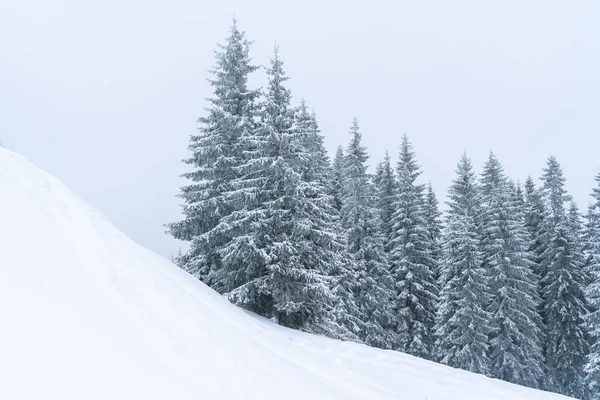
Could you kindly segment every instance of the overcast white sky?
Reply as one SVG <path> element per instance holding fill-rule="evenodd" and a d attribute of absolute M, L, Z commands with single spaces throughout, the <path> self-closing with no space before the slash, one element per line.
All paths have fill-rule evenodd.
<path fill-rule="evenodd" d="M 275 40 L 280 46 L 296 102 L 303 97 L 316 110 L 329 150 L 347 141 L 351 117 L 358 116 L 374 165 L 387 149 L 395 156 L 403 131 L 410 136 L 423 169 L 423 181 L 432 181 L 439 196 L 443 198 L 460 154 L 466 149 L 478 169 L 493 148 L 510 176 L 523 180 L 529 174 L 539 178 L 547 156 L 554 153 L 565 168 L 568 188 L 582 207 L 587 205 L 594 177 L 600 170 L 600 1 L 298 1 L 293 3 L 280 1 L 120 0 L 87 1 L 71 0 L 0 0 L 0 141 L 58 177 L 138 242 L 168 257 L 179 245 L 164 234 L 163 223 L 179 218 L 179 200 L 175 198 L 189 135 L 194 132 L 210 89 L 205 81 L 216 44 L 224 40 L 234 14 L 254 44 L 252 54 L 256 64 L 267 64 Z"/>

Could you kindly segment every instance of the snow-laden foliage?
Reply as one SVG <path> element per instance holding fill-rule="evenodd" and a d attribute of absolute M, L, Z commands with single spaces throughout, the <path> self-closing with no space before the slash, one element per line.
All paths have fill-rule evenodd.
<path fill-rule="evenodd" d="M 482 256 L 479 246 L 479 228 L 477 223 L 480 211 L 478 189 L 475 174 L 469 158 L 464 154 L 458 164 L 456 177 L 449 190 L 448 212 L 443 240 L 443 255 L 440 280 L 441 292 L 436 318 L 436 330 L 437 340 L 436 345 L 437 357 L 441 362 L 450 366 L 484 374 L 488 373 L 490 366 L 488 355 L 488 335 L 491 331 L 489 324 L 491 318 L 487 310 L 490 300 L 490 291 L 486 272 L 481 266 Z"/>
<path fill-rule="evenodd" d="M 435 276 L 434 244 L 430 239 L 425 212 L 424 186 L 415 182 L 421 173 L 414 153 L 406 135 L 404 135 L 402 141 L 397 169 L 398 177 L 398 194 L 393 209 L 389 247 L 390 272 L 395 283 L 394 308 L 396 320 L 397 343 L 395 347 L 404 352 L 425 358 L 432 357 L 433 330 L 438 292 Z"/>
<path fill-rule="evenodd" d="M 542 177 L 543 184 L 542 193 L 546 210 L 542 224 L 540 241 L 544 242 L 544 251 L 541 255 L 541 288 L 542 300 L 541 313 L 545 327 L 545 338 L 544 349 L 548 374 L 546 380 L 547 388 L 560 393 L 576 397 L 582 397 L 583 368 L 589 348 L 585 331 L 583 327 L 583 319 L 587 312 L 587 308 L 583 290 L 586 279 L 577 251 L 579 242 L 572 218 L 567 215 L 566 204 L 570 199 L 564 188 L 565 179 L 559 164 L 554 157 L 550 157 Z"/>
<path fill-rule="evenodd" d="M 258 68 L 251 63 L 249 52 L 250 43 L 234 21 L 224 45 L 220 45 L 216 53 L 216 66 L 210 71 L 212 76 L 209 81 L 213 89 L 213 97 L 209 98 L 205 116 L 200 118 L 199 132 L 190 137 L 189 149 L 193 155 L 184 162 L 192 167 L 192 171 L 183 175 L 190 183 L 181 188 L 180 196 L 183 200 L 183 220 L 168 225 L 169 231 L 176 239 L 190 242 L 190 249 L 179 260 L 184 269 L 202 280 L 221 293 L 228 292 L 244 281 L 243 275 L 224 267 L 222 258 L 224 249 L 232 239 L 231 233 L 221 225 L 222 219 L 243 209 L 244 204 L 231 194 L 234 189 L 234 183 L 240 176 L 239 168 L 245 159 L 242 146 L 241 138 L 252 134 L 256 127 L 256 102 L 260 91 L 249 89 L 247 84 L 249 75 Z"/>
<path fill-rule="evenodd" d="M 223 224 L 229 227 L 234 239 L 230 242 L 223 259 L 232 271 L 241 272 L 246 281 L 229 293 L 229 297 L 236 303 L 265 316 L 272 317 L 284 326 L 306 329 L 322 323 L 334 302 L 330 272 L 340 260 L 336 250 L 341 250 L 333 225 L 333 200 L 326 192 L 325 184 L 327 175 L 328 161 L 320 140 L 315 118 L 308 113 L 304 103 L 297 112 L 291 105 L 291 92 L 284 86 L 287 79 L 277 49 L 267 72 L 269 79 L 268 88 L 260 108 L 260 122 L 254 133 L 242 138 L 245 154 L 245 162 L 240 168 L 242 177 L 234 184 L 245 205 L 242 210 L 223 220 Z"/>
<path fill-rule="evenodd" d="M 376 206 L 377 202 L 374 188 L 367 171 L 368 156 L 365 147 L 361 144 L 362 136 L 357 122 L 354 118 L 350 131 L 351 138 L 344 155 L 343 172 L 343 191 L 341 215 L 342 225 L 346 232 L 347 250 L 350 256 L 353 278 L 351 284 L 362 324 L 359 336 L 368 344 L 383 348 L 391 348 L 394 342 L 391 328 L 393 323 L 392 306 L 391 302 L 393 283 L 386 267 L 386 257 L 383 247 L 383 240 L 380 229 L 380 220 Z"/>
<path fill-rule="evenodd" d="M 431 254 L 435 267 L 435 283 L 439 282 L 440 272 L 440 264 L 442 253 L 441 245 L 442 229 L 442 224 L 441 219 L 442 213 L 439 209 L 439 203 L 430 182 L 427 186 L 427 192 L 425 196 L 424 209 L 424 214 L 428 238 L 432 247 L 431 250 Z"/>
<path fill-rule="evenodd" d="M 542 255 L 545 249 L 545 242 L 542 233 L 543 221 L 546 210 L 542 196 L 541 189 L 537 188 L 532 178 L 528 177 L 525 183 L 525 225 L 529 234 L 529 248 L 532 258 L 532 267 L 535 274 L 541 277 L 545 274 L 542 268 Z"/>
<path fill-rule="evenodd" d="M 350 130 L 350 144 L 337 150 L 331 162 L 315 114 L 303 100 L 295 107 L 278 50 L 265 69 L 268 84 L 260 90 L 248 88 L 249 77 L 257 70 L 250 57 L 250 43 L 234 23 L 224 44 L 219 46 L 209 82 L 213 90 L 196 134 L 190 136 L 187 181 L 181 189 L 183 220 L 167 224 L 170 235 L 190 244 L 173 258 L 178 265 L 239 305 L 289 327 L 384 348 L 397 350 L 523 385 L 542 388 L 577 397 L 600 400 L 600 174 L 584 222 L 566 190 L 562 171 L 554 156 L 549 159 L 539 187 L 528 177 L 523 188 L 508 178 L 493 153 L 485 165 L 479 182 L 466 154 L 458 163 L 457 176 L 449 190 L 448 208 L 443 218 L 433 188 L 419 183 L 421 170 L 408 139 L 404 134 L 396 170 L 388 153 L 370 175 L 368 157 L 356 119 Z"/>
<path fill-rule="evenodd" d="M 492 295 L 492 301 L 488 308 L 490 315 L 489 325 L 491 329 L 489 346 L 490 368 L 490 376 L 531 387 L 538 387 L 543 377 L 543 365 L 541 319 L 538 313 L 538 308 L 541 301 L 537 292 L 539 279 L 532 271 L 531 255 L 528 251 L 528 234 L 525 225 L 522 199 L 514 184 L 508 181 L 499 162 L 492 153 L 484 167 L 481 179 L 481 246 L 483 258 L 483 265 L 489 275 L 489 285 Z"/>
<path fill-rule="evenodd" d="M 392 229 L 393 231 L 392 220 L 396 205 L 398 193 L 397 194 L 398 185 L 391 162 L 391 159 L 387 151 L 384 158 L 377 166 L 374 181 L 377 194 L 377 202 L 381 224 L 381 231 L 384 242 L 384 249 L 388 254 L 390 250 L 390 240 L 392 236 Z"/>
<path fill-rule="evenodd" d="M 585 267 L 589 281 L 586 291 L 586 296 L 591 312 L 586 316 L 585 321 L 592 343 L 585 368 L 585 386 L 591 400 L 600 400 L 600 173 L 596 177 L 597 187 L 594 188 L 592 194 L 592 202 L 589 207 L 586 219 L 584 238 L 584 253 L 586 260 Z"/>
<path fill-rule="evenodd" d="M 334 203 L 335 207 L 340 212 L 342 207 L 343 187 L 343 173 L 344 157 L 343 148 L 340 144 L 337 148 L 333 161 L 331 169 L 331 185 L 330 192 L 334 199 Z"/>
<path fill-rule="evenodd" d="M 491 316 L 487 309 L 491 299 L 487 273 L 482 267 L 482 254 L 479 247 L 479 235 L 478 218 L 480 214 L 480 202 L 475 174 L 470 159 L 464 154 L 457 165 L 457 175 L 449 190 L 448 211 L 443 239 L 443 254 L 440 281 L 441 293 L 436 318 L 436 356 L 442 363 L 469 371 L 487 374 L 490 369 L 490 360 L 488 356 L 488 336 L 492 331 L 490 324 Z"/>

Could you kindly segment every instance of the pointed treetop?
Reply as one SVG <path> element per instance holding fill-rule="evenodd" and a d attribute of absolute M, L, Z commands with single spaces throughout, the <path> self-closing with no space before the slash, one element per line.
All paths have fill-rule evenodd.
<path fill-rule="evenodd" d="M 476 205 L 477 197 L 477 187 L 476 176 L 470 159 L 464 151 L 457 165 L 456 172 L 456 177 L 452 182 L 452 184 L 449 189 L 449 198 L 447 203 L 452 209 L 456 208 L 459 210 L 470 209 L 471 207 Z"/>
<path fill-rule="evenodd" d="M 536 189 L 535 184 L 531 176 L 529 175 L 525 181 L 524 188 L 525 188 L 525 192 L 529 197 Z"/>
<path fill-rule="evenodd" d="M 579 223 L 580 221 L 580 215 L 579 208 L 576 203 L 572 200 L 569 203 L 569 207 L 568 212 L 569 220 L 574 223 Z"/>
<path fill-rule="evenodd" d="M 523 190 L 523 186 L 520 181 L 517 180 L 516 184 L 515 185 L 515 194 L 520 202 L 523 203 L 525 198 L 525 194 Z M 514 183 L 511 179 L 511 181 L 514 185 Z"/>
<path fill-rule="evenodd" d="M 566 179 L 564 178 L 562 169 L 556 158 L 554 156 L 550 156 L 547 162 L 547 166 L 543 170 L 542 180 L 543 184 L 542 188 L 544 196 L 548 199 L 549 205 L 549 210 L 551 213 L 555 222 L 557 222 L 565 213 L 564 204 L 571 200 L 564 187 Z"/>
<path fill-rule="evenodd" d="M 428 195 L 430 194 L 434 194 L 435 196 L 435 193 L 434 193 L 431 181 L 428 181 L 427 185 L 427 189 Z"/>
<path fill-rule="evenodd" d="M 600 172 L 599 172 L 594 179 L 595 179 L 596 183 L 597 183 L 597 187 L 593 188 L 592 191 L 592 197 L 594 198 L 598 205 L 599 208 L 600 206 Z"/>
<path fill-rule="evenodd" d="M 563 192 L 562 187 L 566 179 L 564 178 L 562 168 L 555 156 L 550 156 L 547 161 L 547 166 L 543 170 L 542 180 L 544 184 L 544 188 L 549 190 L 560 189 L 561 192 Z"/>
<path fill-rule="evenodd" d="M 418 169 L 419 168 L 415 161 L 416 156 L 413 150 L 411 142 L 409 140 L 408 136 L 404 132 L 402 139 L 400 147 L 399 161 L 398 165 L 400 169 L 401 165 L 403 168 L 410 167 Z"/>
<path fill-rule="evenodd" d="M 391 170 L 391 158 L 388 151 L 386 150 L 384 154 L 384 159 L 383 157 L 382 163 L 386 168 L 390 168 Z"/>
<path fill-rule="evenodd" d="M 336 150 L 336 152 L 335 157 L 336 163 L 338 159 L 341 163 L 341 161 L 343 158 L 344 153 L 343 150 L 343 146 L 341 145 L 339 145 Z"/>
<path fill-rule="evenodd" d="M 459 177 L 472 176 L 474 176 L 473 168 L 471 159 L 470 159 L 465 151 L 461 156 L 457 165 L 457 167 L 456 171 Z"/>
<path fill-rule="evenodd" d="M 376 175 L 375 179 L 377 184 L 383 184 L 384 186 L 389 185 L 395 186 L 395 179 L 393 170 L 391 164 L 391 158 L 388 151 L 385 151 L 384 157 L 378 164 L 376 170 Z"/>
<path fill-rule="evenodd" d="M 236 102 L 244 101 L 245 102 L 258 96 L 258 91 L 248 91 L 247 86 L 248 75 L 259 68 L 251 63 L 250 50 L 250 46 L 252 42 L 245 38 L 245 32 L 239 30 L 235 18 L 229 31 L 229 35 L 225 40 L 225 44 L 219 44 L 218 48 L 215 52 L 216 60 L 216 66 L 209 71 L 215 76 L 208 80 L 215 89 L 215 94 L 223 101 L 230 103 L 229 107 L 234 111 L 237 106 Z"/>
<path fill-rule="evenodd" d="M 481 185 L 482 191 L 484 195 L 490 195 L 494 189 L 501 187 L 505 183 L 506 179 L 504 175 L 503 168 L 493 152 L 490 152 L 488 159 L 484 165 L 483 172 L 481 178 Z"/>
<path fill-rule="evenodd" d="M 356 156 L 360 153 L 361 162 L 365 162 L 368 157 L 366 154 L 366 150 L 361 144 L 362 138 L 362 134 L 359 127 L 358 119 L 355 117 L 352 122 L 352 125 L 350 129 L 350 133 L 352 136 L 348 147 L 347 156 L 352 155 Z"/>
<path fill-rule="evenodd" d="M 355 116 L 352 121 L 352 125 L 350 129 L 350 133 L 355 137 L 357 136 L 361 136 L 358 119 Z"/>
<path fill-rule="evenodd" d="M 437 197 L 433 188 L 431 181 L 430 180 L 427 184 L 427 203 L 431 205 L 435 204 L 437 208 L 438 203 Z"/>
<path fill-rule="evenodd" d="M 278 46 L 275 46 L 273 57 L 270 60 L 270 66 L 267 70 L 268 80 L 269 80 L 268 89 L 268 94 L 271 101 L 278 107 L 287 109 L 291 101 L 291 92 L 289 89 L 285 88 L 283 84 L 289 79 L 286 74 L 283 68 L 283 62 L 279 57 L 279 50 Z"/>

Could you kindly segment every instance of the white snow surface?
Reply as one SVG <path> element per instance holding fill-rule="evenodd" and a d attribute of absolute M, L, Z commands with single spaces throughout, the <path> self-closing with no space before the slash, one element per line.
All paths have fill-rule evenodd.
<path fill-rule="evenodd" d="M 451 368 L 392 351 L 385 351 L 290 330 L 243 311 L 163 258 L 136 244 L 113 226 L 98 212 L 70 192 L 64 185 L 17 154 L 0 149 L 0 399 L 236 399 L 302 399 L 511 400 L 530 399 L 551 400 L 565 397 L 526 388 Z"/>

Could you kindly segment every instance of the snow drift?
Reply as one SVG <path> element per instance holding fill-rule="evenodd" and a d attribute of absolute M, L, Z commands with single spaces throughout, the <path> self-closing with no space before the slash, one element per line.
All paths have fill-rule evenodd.
<path fill-rule="evenodd" d="M 356 344 L 340 342 L 282 328 L 233 306 L 220 296 L 164 259 L 137 245 L 116 229 L 98 212 L 73 195 L 65 186 L 18 155 L 0 147 L 0 399 L 14 399 L 327 399 L 512 400 L 529 399 L 552 400 L 566 397 L 533 390 L 457 370 L 396 352 L 379 350 Z"/>

